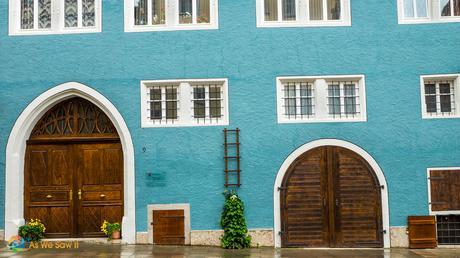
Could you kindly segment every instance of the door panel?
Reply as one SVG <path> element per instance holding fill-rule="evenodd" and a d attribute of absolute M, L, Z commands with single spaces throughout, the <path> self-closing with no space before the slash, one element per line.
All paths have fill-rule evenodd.
<path fill-rule="evenodd" d="M 73 234 L 73 218 L 72 214 L 73 210 L 73 205 L 70 194 L 72 188 L 73 172 L 72 154 L 71 147 L 63 145 L 27 145 L 25 167 L 25 190 L 24 197 L 25 217 L 27 220 L 34 219 L 39 219 L 44 223 L 47 228 L 45 237 L 49 238 L 58 237 L 71 237 Z"/>
<path fill-rule="evenodd" d="M 312 247 L 383 247 L 381 208 L 381 190 L 375 175 L 371 168 L 364 159 L 355 153 L 346 149 L 338 147 L 320 147 L 303 154 L 290 167 L 283 181 L 281 193 L 282 246 L 287 247 L 293 246 Z"/>
<path fill-rule="evenodd" d="M 153 210 L 153 240 L 154 244 L 161 245 L 185 245 L 185 229 L 184 210 Z"/>
<path fill-rule="evenodd" d="M 78 157 L 81 161 L 77 168 L 77 189 L 82 192 L 79 196 L 79 208 L 76 215 L 79 217 L 77 229 L 79 237 L 98 237 L 104 234 L 99 230 L 104 220 L 121 223 L 123 215 L 123 164 L 121 143 L 107 143 L 105 144 L 80 144 L 75 146 Z"/>

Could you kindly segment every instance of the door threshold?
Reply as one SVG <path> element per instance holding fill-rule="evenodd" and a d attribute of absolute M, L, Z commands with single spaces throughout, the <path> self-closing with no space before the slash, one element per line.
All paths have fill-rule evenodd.
<path fill-rule="evenodd" d="M 78 242 L 89 243 L 108 244 L 120 244 L 122 240 L 120 239 L 114 240 L 110 240 L 107 238 L 44 238 L 46 239 L 42 239 L 42 241 L 49 242 Z"/>

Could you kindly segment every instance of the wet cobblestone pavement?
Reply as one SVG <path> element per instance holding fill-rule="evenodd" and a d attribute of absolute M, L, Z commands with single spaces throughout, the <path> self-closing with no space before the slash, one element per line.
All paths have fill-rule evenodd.
<path fill-rule="evenodd" d="M 37 257 L 47 258 L 51 257 L 55 258 L 76 257 L 99 257 L 103 258 L 114 257 L 170 257 L 174 258 L 191 257 L 223 257 L 227 258 L 234 257 L 289 257 L 296 258 L 305 257 L 324 258 L 329 257 L 333 258 L 338 257 L 381 258 L 426 257 L 443 257 L 447 258 L 456 257 L 460 258 L 460 249 L 411 250 L 407 249 L 393 249 L 389 250 L 377 249 L 368 249 L 340 250 L 326 249 L 322 250 L 302 249 L 288 249 L 258 248 L 242 250 L 225 250 L 215 247 L 185 247 L 163 246 L 140 245 L 94 244 L 81 243 L 77 249 L 36 249 L 20 252 L 15 252 L 2 248 L 0 253 L 0 257 Z"/>

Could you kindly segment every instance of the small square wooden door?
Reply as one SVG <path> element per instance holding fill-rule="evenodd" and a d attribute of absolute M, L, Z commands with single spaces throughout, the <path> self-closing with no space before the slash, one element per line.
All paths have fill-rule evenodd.
<path fill-rule="evenodd" d="M 184 223 L 185 219 L 184 214 L 184 210 L 153 210 L 153 220 L 152 224 L 153 230 L 153 243 L 157 245 L 185 245 L 185 227 Z"/>

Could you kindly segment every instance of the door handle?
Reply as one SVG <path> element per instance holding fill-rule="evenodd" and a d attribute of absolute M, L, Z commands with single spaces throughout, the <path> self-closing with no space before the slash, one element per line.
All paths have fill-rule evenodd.
<path fill-rule="evenodd" d="M 72 201 L 73 199 L 73 192 L 72 188 L 69 192 L 69 200 Z"/>
<path fill-rule="evenodd" d="M 337 197 L 335 200 L 335 204 L 338 208 L 339 205 L 339 201 Z"/>
<path fill-rule="evenodd" d="M 51 195 L 47 195 L 46 198 L 50 199 L 54 196 Z"/>
<path fill-rule="evenodd" d="M 100 197 L 101 198 L 105 198 L 107 196 L 105 194 L 101 194 Z"/>
<path fill-rule="evenodd" d="M 79 200 L 81 200 L 82 192 L 80 188 L 78 191 L 78 196 Z"/>

